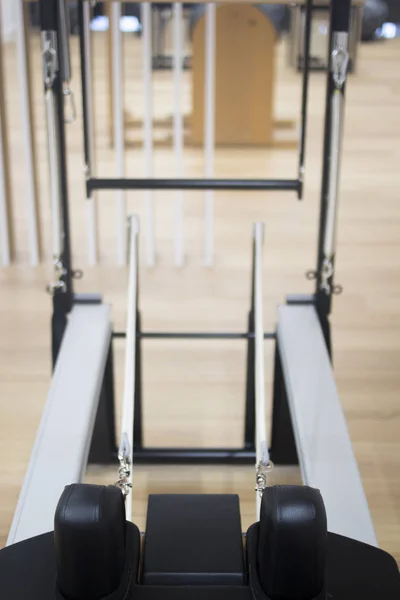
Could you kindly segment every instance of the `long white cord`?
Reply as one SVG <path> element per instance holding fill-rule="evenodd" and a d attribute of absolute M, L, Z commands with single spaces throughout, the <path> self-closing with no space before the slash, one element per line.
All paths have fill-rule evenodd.
<path fill-rule="evenodd" d="M 120 452 L 124 457 L 130 466 L 128 479 L 128 483 L 132 485 L 133 446 L 134 444 L 133 436 L 134 426 L 134 410 L 136 363 L 136 327 L 137 311 L 138 289 L 138 247 L 139 221 L 136 216 L 130 216 L 129 221 L 129 272 L 128 295 L 126 336 L 125 371 L 124 393 L 123 400 L 123 414 L 122 419 Z M 126 519 L 132 521 L 132 491 L 126 497 Z"/>
<path fill-rule="evenodd" d="M 256 468 L 260 465 L 264 467 L 268 467 L 270 459 L 267 441 L 266 424 L 265 378 L 264 365 L 264 334 L 263 311 L 263 297 L 262 280 L 263 266 L 262 253 L 264 234 L 264 223 L 257 223 L 254 228 L 255 260 L 254 304 L 255 334 L 255 380 L 256 438 L 255 442 L 256 448 Z M 257 518 L 259 518 L 261 499 L 260 493 L 256 491 L 256 500 Z"/>

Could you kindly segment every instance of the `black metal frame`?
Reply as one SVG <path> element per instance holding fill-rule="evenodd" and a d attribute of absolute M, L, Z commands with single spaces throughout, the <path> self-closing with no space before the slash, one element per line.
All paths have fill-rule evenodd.
<path fill-rule="evenodd" d="M 140 312 L 137 316 L 135 414 L 134 436 L 135 444 L 134 454 L 136 462 L 161 463 L 165 462 L 238 463 L 253 463 L 255 456 L 254 438 L 255 424 L 254 356 L 255 352 L 254 317 L 254 268 L 253 264 L 252 296 L 247 332 L 142 332 Z M 141 369 L 142 358 L 141 345 L 142 339 L 245 339 L 247 343 L 246 410 L 243 448 L 146 448 L 143 444 L 142 420 Z M 305 161 L 309 72 L 309 61 L 305 60 L 301 108 L 301 131 L 299 161 L 299 175 L 297 179 L 278 180 L 222 179 L 117 179 L 92 177 L 89 163 L 87 105 L 86 101 L 85 62 L 83 34 L 83 3 L 89 0 L 79 0 L 81 31 L 81 62 L 85 151 L 85 162 L 87 169 L 87 197 L 95 190 L 116 189 L 162 189 L 284 191 L 295 191 L 301 200 L 303 196 L 303 184 Z M 64 126 L 63 83 L 58 73 L 52 90 L 57 98 L 57 109 L 61 179 L 63 229 L 62 280 L 65 288 L 57 291 L 53 297 L 52 342 L 53 364 L 56 359 L 74 299 L 68 203 L 67 171 Z M 329 318 L 332 302 L 332 292 L 321 290 L 322 254 L 326 216 L 326 205 L 330 163 L 329 151 L 331 138 L 330 128 L 332 108 L 333 77 L 329 67 L 327 87 L 324 140 L 323 173 L 315 293 L 307 302 L 315 304 L 329 350 L 330 346 L 330 329 Z M 285 464 L 298 462 L 280 360 L 279 348 L 277 343 L 275 361 L 275 372 L 273 398 L 272 457 L 278 463 Z M 102 462 L 115 459 L 114 406 L 114 390 L 111 346 L 104 380 L 98 418 L 96 422 L 91 458 Z M 348 31 L 351 0 L 331 0 L 330 52 L 332 48 L 332 31 Z M 60 32 L 60 20 L 58 0 L 41 0 L 41 30 Z M 304 57 L 309 57 L 310 43 L 312 0 L 307 0 Z M 124 332 L 113 332 L 113 338 L 125 338 Z M 265 339 L 276 339 L 275 333 L 265 333 Z M 58 43 L 58 52 L 62 53 L 62 45 Z M 333 289 L 333 274 L 330 282 Z"/>

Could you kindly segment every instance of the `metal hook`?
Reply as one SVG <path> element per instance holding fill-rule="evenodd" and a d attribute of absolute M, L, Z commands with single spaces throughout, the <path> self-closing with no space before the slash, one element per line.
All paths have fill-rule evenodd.
<path fill-rule="evenodd" d="M 72 277 L 77 280 L 79 280 L 83 279 L 84 274 L 82 269 L 77 269 L 73 271 L 72 272 Z"/>
<path fill-rule="evenodd" d="M 64 122 L 67 124 L 72 124 L 76 121 L 77 117 L 77 113 L 74 93 L 73 92 L 69 86 L 66 86 L 63 91 L 65 104 L 67 104 L 67 98 L 69 98 L 70 99 L 71 115 L 70 117 L 65 117 L 64 115 Z"/>
<path fill-rule="evenodd" d="M 306 272 L 306 276 L 307 280 L 315 280 L 317 277 L 317 272 L 314 270 L 309 270 Z"/>
<path fill-rule="evenodd" d="M 267 486 L 267 480 L 269 472 L 275 467 L 273 463 L 270 459 L 266 465 L 260 462 L 256 466 L 256 484 L 255 491 L 259 493 L 260 497 L 261 497 L 264 491 Z"/>

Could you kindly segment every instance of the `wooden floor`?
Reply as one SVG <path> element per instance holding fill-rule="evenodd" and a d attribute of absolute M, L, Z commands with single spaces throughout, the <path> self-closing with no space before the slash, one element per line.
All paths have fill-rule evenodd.
<path fill-rule="evenodd" d="M 348 87 L 336 280 L 345 290 L 334 302 L 333 323 L 334 364 L 338 386 L 380 545 L 400 559 L 400 178 L 400 70 L 400 45 L 399 40 L 362 46 L 357 74 L 352 76 Z M 290 292 L 312 292 L 312 284 L 303 277 L 306 270 L 315 267 L 323 125 L 324 75 L 312 74 L 305 199 L 301 204 L 290 194 L 219 193 L 215 202 L 215 266 L 207 270 L 203 265 L 203 196 L 195 193 L 185 194 L 186 266 L 177 270 L 173 264 L 174 193 L 155 193 L 158 265 L 150 270 L 145 268 L 144 251 L 141 260 L 141 303 L 144 325 L 146 329 L 185 330 L 243 330 L 249 306 L 251 231 L 253 221 L 262 220 L 266 222 L 264 279 L 266 328 L 274 328 L 276 305 Z M 50 277 L 49 212 L 41 74 L 38 39 L 32 39 L 42 216 L 46 262 L 36 270 L 29 266 L 24 170 L 24 149 L 20 123 L 18 86 L 15 74 L 15 53 L 12 46 L 5 48 L 8 77 L 7 97 L 12 127 L 11 152 L 17 232 L 18 264 L 0 273 L 0 545 L 5 542 L 45 399 L 50 377 L 49 325 L 50 301 L 44 290 Z M 144 346 L 145 442 L 150 444 L 239 445 L 243 427 L 245 348 L 242 342 L 175 342 L 147 341 Z M 85 278 L 76 285 L 78 290 L 101 291 L 112 305 L 115 328 L 124 328 L 127 269 L 116 266 L 116 213 L 113 193 L 98 194 L 101 266 L 87 268 L 86 213 L 82 154 L 81 117 L 68 131 L 71 213 L 75 266 L 85 268 Z M 254 505 L 254 473 L 252 468 L 135 468 L 134 519 L 143 528 L 148 492 L 236 492 L 240 493 L 244 528 L 252 521 Z M 297 166 L 296 151 L 285 150 L 224 149 L 216 151 L 216 176 L 295 177 Z M 108 139 L 104 37 L 97 33 L 95 43 L 96 121 L 99 173 L 114 174 L 114 157 Z M 276 99 L 276 118 L 298 119 L 299 76 L 286 68 L 283 51 L 280 47 Z M 126 37 L 127 106 L 136 117 L 142 113 L 139 41 Z M 158 73 L 155 78 L 155 115 L 168 115 L 172 110 L 171 73 Z M 155 175 L 174 176 L 174 160 L 170 150 L 158 150 L 155 156 Z M 190 149 L 185 154 L 185 175 L 203 175 L 202 151 Z M 129 209 L 142 217 L 142 251 L 146 238 L 144 194 L 128 194 Z M 144 172 L 141 151 L 129 151 L 126 170 L 134 176 Z M 89 468 L 88 481 L 114 482 L 115 469 Z M 124 346 L 117 342 L 115 358 L 119 402 L 121 398 Z M 298 469 L 276 469 L 270 481 L 299 482 Z M 267 393 L 271 399 L 272 345 L 266 341 Z M 74 86 L 79 95 L 76 39 L 73 44 Z M 188 111 L 190 106 L 189 76 L 187 72 L 184 102 Z"/>

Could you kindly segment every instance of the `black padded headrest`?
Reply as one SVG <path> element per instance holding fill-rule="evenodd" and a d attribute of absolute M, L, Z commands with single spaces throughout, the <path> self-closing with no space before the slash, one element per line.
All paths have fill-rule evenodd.
<path fill-rule="evenodd" d="M 324 504 L 319 490 L 304 486 L 275 486 L 266 489 L 263 494 L 260 516 L 257 561 L 257 568 L 260 585 L 266 595 L 273 600 L 312 600 L 323 592 L 327 544 L 327 522 Z"/>
<path fill-rule="evenodd" d="M 83 484 L 75 484 L 66 487 L 59 501 L 55 515 L 54 539 L 57 567 L 57 588 L 66 600 L 96 600 L 106 597 L 117 589 L 120 584 L 125 563 L 125 539 L 126 527 L 124 499 L 120 489 L 114 486 L 102 486 Z"/>

